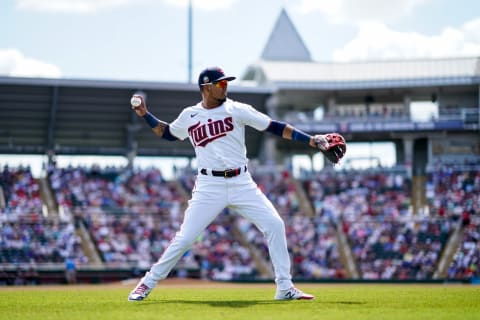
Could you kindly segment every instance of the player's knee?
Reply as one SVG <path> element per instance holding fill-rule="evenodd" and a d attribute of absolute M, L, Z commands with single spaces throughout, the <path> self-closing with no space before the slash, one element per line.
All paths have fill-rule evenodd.
<path fill-rule="evenodd" d="M 270 224 L 270 228 L 272 233 L 284 233 L 285 231 L 285 225 L 283 220 L 279 217 L 274 219 L 273 219 Z"/>
<path fill-rule="evenodd" d="M 171 244 L 178 248 L 185 249 L 190 247 L 193 243 L 195 239 L 192 237 L 183 235 L 179 233 L 177 233 Z"/>

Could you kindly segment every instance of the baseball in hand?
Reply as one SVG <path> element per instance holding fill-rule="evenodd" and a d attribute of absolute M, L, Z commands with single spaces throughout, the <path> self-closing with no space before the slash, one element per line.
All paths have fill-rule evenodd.
<path fill-rule="evenodd" d="M 136 108 L 136 107 L 140 106 L 140 105 L 142 102 L 141 98 L 137 96 L 134 96 L 132 97 L 130 103 L 131 101 L 132 108 Z"/>

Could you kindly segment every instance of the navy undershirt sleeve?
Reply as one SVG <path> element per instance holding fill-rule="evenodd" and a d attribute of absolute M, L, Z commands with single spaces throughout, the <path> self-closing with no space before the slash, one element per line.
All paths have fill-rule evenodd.
<path fill-rule="evenodd" d="M 168 125 L 167 125 L 163 133 L 162 138 L 167 140 L 172 141 L 178 140 L 178 138 L 171 134 L 170 130 Z"/>
<path fill-rule="evenodd" d="M 281 137 L 283 136 L 283 131 L 286 126 L 286 123 L 277 121 L 276 120 L 272 120 L 266 130 L 267 131 L 273 134 L 277 135 Z"/>

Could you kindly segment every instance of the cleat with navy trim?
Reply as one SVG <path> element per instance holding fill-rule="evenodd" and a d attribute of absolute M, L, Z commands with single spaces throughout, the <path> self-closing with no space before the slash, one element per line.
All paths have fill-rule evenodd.
<path fill-rule="evenodd" d="M 275 300 L 311 300 L 315 298 L 314 296 L 303 292 L 295 287 L 291 287 L 290 289 L 284 290 L 277 290 L 276 294 L 275 295 Z"/>
<path fill-rule="evenodd" d="M 128 297 L 128 301 L 140 301 L 144 300 L 148 296 L 152 289 L 145 285 L 144 283 L 140 282 L 130 293 Z"/>

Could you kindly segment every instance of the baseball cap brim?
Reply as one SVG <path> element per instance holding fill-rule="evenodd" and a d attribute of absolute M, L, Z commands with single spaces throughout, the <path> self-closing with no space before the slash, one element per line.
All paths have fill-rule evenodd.
<path fill-rule="evenodd" d="M 236 79 L 236 77 L 230 76 L 225 76 L 221 77 L 211 82 L 213 83 L 218 82 L 223 80 L 232 81 Z"/>

